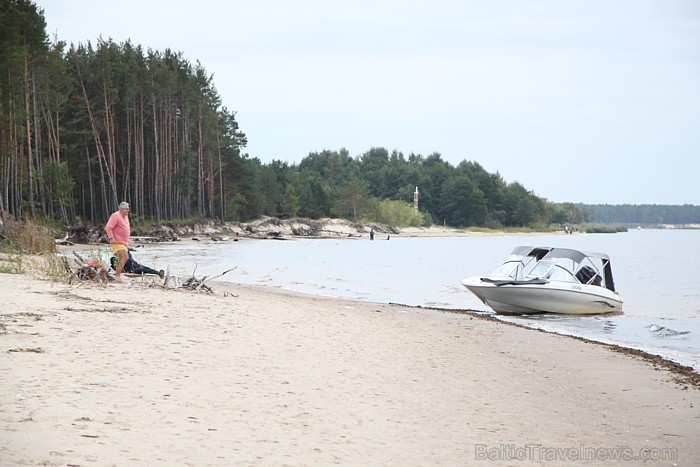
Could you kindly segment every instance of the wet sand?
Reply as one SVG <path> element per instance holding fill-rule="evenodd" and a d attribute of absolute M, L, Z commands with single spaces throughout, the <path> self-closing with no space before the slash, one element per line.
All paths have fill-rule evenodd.
<path fill-rule="evenodd" d="M 700 391 L 660 364 L 581 340 L 526 329 L 469 315 L 298 295 L 275 290 L 216 283 L 213 294 L 149 287 L 137 281 L 130 287 L 89 283 L 70 286 L 13 274 L 0 274 L 0 454 L 1 465 L 639 465 L 643 457 L 665 458 L 646 465 L 700 465 Z"/>

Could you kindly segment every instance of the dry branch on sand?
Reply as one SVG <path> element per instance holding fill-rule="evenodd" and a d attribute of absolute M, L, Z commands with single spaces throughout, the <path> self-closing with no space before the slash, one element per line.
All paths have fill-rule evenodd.
<path fill-rule="evenodd" d="M 204 284 L 207 282 L 216 279 L 223 276 L 236 268 L 235 267 L 215 276 L 205 276 L 201 279 L 197 279 L 194 275 L 183 283 L 181 287 L 193 290 L 197 290 L 202 289 L 212 294 L 213 290 L 207 285 Z"/>
<path fill-rule="evenodd" d="M 223 276 L 236 268 L 234 267 L 214 276 L 205 276 L 200 279 L 194 275 L 183 281 L 177 276 L 166 274 L 162 277 L 150 275 L 124 273 L 123 276 L 132 279 L 127 285 L 131 286 L 139 285 L 150 287 L 159 287 L 165 289 L 185 289 L 194 291 L 203 290 L 209 293 L 213 293 L 213 289 L 205 283 Z M 69 284 L 79 281 L 90 281 L 103 285 L 116 282 L 116 276 L 111 268 L 100 261 L 86 260 L 77 252 L 73 252 L 74 258 L 72 258 L 73 263 L 66 257 L 62 258 L 65 271 L 69 275 L 68 280 Z"/>

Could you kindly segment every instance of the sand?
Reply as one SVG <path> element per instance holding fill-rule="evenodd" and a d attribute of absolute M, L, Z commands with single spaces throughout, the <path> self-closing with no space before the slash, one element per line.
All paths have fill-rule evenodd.
<path fill-rule="evenodd" d="M 700 465 L 700 389 L 676 381 L 673 373 L 639 358 L 576 339 L 529 330 L 468 315 L 386 305 L 317 298 L 249 286 L 214 284 L 214 294 L 134 285 L 59 284 L 14 274 L 0 274 L 0 465 L 636 465 L 645 457 L 662 458 L 646 465 Z"/>

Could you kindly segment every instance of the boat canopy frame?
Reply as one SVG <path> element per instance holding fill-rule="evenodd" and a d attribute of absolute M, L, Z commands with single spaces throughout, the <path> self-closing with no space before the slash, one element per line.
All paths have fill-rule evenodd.
<path fill-rule="evenodd" d="M 508 257 L 491 275 L 499 275 L 508 276 L 515 280 L 519 280 L 526 276 L 529 272 L 547 253 L 554 248 L 551 247 L 516 246 Z"/>
<path fill-rule="evenodd" d="M 582 252 L 577 250 L 565 248 L 551 248 L 538 262 L 550 262 L 559 267 L 564 269 L 583 284 L 601 286 L 615 292 L 615 288 L 610 259 L 608 255 L 602 253 L 590 252 Z M 535 272 L 537 268 L 535 268 L 525 277 L 534 278 L 531 274 Z"/>

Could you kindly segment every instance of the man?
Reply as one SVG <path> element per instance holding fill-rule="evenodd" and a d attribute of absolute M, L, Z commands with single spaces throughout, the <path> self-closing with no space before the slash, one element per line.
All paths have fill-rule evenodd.
<path fill-rule="evenodd" d="M 130 233 L 130 223 L 128 215 L 130 210 L 130 204 L 124 201 L 119 204 L 118 211 L 113 213 L 110 217 L 104 229 L 108 236 L 109 242 L 112 250 L 118 258 L 116 266 L 116 282 L 123 283 L 121 276 L 124 266 L 129 259 L 128 248 Z"/>
<path fill-rule="evenodd" d="M 128 250 L 128 259 L 123 266 L 123 272 L 127 273 L 131 273 L 145 275 L 151 274 L 154 275 L 158 275 L 161 279 L 164 277 L 165 271 L 163 270 L 158 271 L 154 269 L 139 263 L 133 258 L 132 253 Z M 120 259 L 116 256 L 112 256 L 110 260 L 112 267 L 116 272 L 116 267 L 117 263 Z"/>

